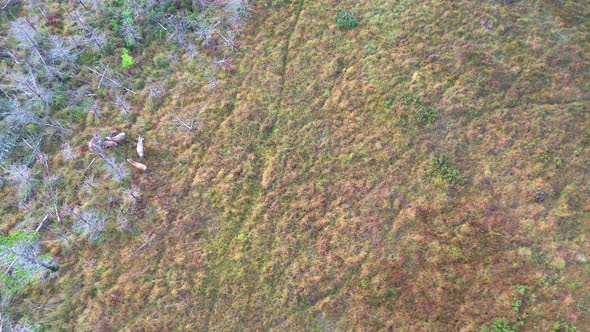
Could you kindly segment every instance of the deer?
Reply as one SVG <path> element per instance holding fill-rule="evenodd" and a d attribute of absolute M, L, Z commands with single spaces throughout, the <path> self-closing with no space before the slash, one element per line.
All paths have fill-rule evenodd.
<path fill-rule="evenodd" d="M 112 137 L 108 136 L 104 139 L 100 138 L 98 135 L 94 135 L 88 143 L 88 147 L 90 151 L 95 153 L 100 150 L 104 148 L 109 149 L 114 148 L 121 144 L 125 142 L 125 133 L 120 133 Z"/>
<path fill-rule="evenodd" d="M 107 138 L 106 136 L 106 140 L 113 141 L 117 143 L 117 144 L 121 144 L 125 142 L 126 134 L 122 132 L 118 134 L 113 137 L 108 136 Z"/>
<path fill-rule="evenodd" d="M 118 146 L 119 145 L 116 141 L 110 140 L 107 139 L 102 142 L 102 145 L 107 148 L 113 148 Z"/>
<path fill-rule="evenodd" d="M 128 158 L 127 161 L 128 162 L 134 167 L 142 171 L 147 171 L 147 166 L 143 164 L 132 160 L 133 159 Z"/>
<path fill-rule="evenodd" d="M 90 140 L 88 144 L 89 151 L 91 152 L 95 152 L 97 148 L 100 143 L 99 139 L 100 140 L 97 136 L 93 136 Z"/>
<path fill-rule="evenodd" d="M 141 159 L 145 158 L 144 157 L 144 148 L 143 144 L 144 138 L 140 135 L 138 136 L 137 149 L 136 147 L 137 152 Z"/>
<path fill-rule="evenodd" d="M 88 145 L 90 152 L 96 153 L 100 151 L 104 148 L 110 149 L 120 145 L 116 142 L 108 139 L 104 140 L 98 136 L 94 135 L 89 142 Z"/>

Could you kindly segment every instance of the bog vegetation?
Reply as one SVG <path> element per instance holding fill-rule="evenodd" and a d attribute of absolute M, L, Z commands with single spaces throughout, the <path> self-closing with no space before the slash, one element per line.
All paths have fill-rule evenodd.
<path fill-rule="evenodd" d="M 590 328 L 590 204 L 590 131 L 589 4 L 584 1 L 452 1 L 158 0 L 79 0 L 73 1 L 3 0 L 0 9 L 0 330 L 334 330 L 467 331 L 583 331 Z"/>

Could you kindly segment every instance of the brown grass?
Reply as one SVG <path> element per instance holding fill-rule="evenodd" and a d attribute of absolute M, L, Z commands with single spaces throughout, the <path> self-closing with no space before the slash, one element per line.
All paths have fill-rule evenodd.
<path fill-rule="evenodd" d="M 177 73 L 166 80 L 167 93 L 155 110 L 138 97 L 136 121 L 123 124 L 126 131 L 145 135 L 150 174 L 134 173 L 131 182 L 144 193 L 131 216 L 133 232 L 112 231 L 107 244 L 61 249 L 57 257 L 62 266 L 59 278 L 31 290 L 13 311 L 50 329 L 103 330 L 333 330 L 474 331 L 504 316 L 523 330 L 550 330 L 556 322 L 571 322 L 582 331 L 590 325 L 588 220 L 590 216 L 589 142 L 588 5 L 581 1 L 501 4 L 497 1 L 373 1 L 369 2 L 341 1 L 293 1 L 280 9 L 257 5 L 233 61 L 234 71 L 217 71 L 218 88 L 207 87 L 202 63 L 187 60 L 173 69 Z M 430 126 L 411 123 L 401 97 L 411 92 L 440 113 Z M 443 153 L 462 176 L 457 184 L 426 176 L 432 158 Z M 361 24 L 348 32 L 337 29 L 333 18 L 338 5 L 357 14 Z M 101 180 L 99 191 L 71 193 L 75 201 L 98 200 L 112 184 Z M 197 119 L 200 126 L 191 132 L 170 124 L 174 114 Z M 81 144 L 97 128 L 87 125 L 72 141 Z M 510 306 L 520 297 L 516 285 L 528 286 L 518 313 Z M 53 159 L 65 168 L 83 169 L 87 164 Z M 4 206 L 15 205 L 7 188 L 0 195 Z M 547 194 L 543 202 L 536 202 L 533 195 L 539 187 Z M 19 213 L 8 209 L 6 221 L 19 220 Z M 81 177 L 69 170 L 68 181 L 75 184 Z M 490 31 L 481 27 L 486 21 L 494 28 Z M 81 150 L 87 163 L 92 156 Z"/>

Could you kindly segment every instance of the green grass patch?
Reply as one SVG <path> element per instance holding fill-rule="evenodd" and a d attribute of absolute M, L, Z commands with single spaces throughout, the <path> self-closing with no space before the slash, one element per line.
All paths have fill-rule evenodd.
<path fill-rule="evenodd" d="M 337 11 L 335 19 L 337 27 L 344 30 L 348 30 L 354 28 L 359 25 L 359 21 L 356 16 L 352 13 L 341 8 L 340 7 Z"/>

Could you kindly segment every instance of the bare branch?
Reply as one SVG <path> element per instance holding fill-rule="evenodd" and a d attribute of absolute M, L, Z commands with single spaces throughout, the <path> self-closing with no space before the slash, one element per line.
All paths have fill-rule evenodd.
<path fill-rule="evenodd" d="M 110 64 L 107 64 L 107 65 L 104 71 L 98 84 L 97 89 L 100 89 L 100 87 L 107 72 L 109 68 Z"/>
<path fill-rule="evenodd" d="M 117 86 L 122 88 L 131 93 L 136 94 L 136 92 L 124 86 L 115 80 L 105 76 L 104 78 L 108 81 L 116 85 Z M 103 76 L 101 73 L 88 66 L 85 67 L 90 70 L 93 73 L 98 75 Z"/>
<path fill-rule="evenodd" d="M 194 124 L 195 120 L 193 119 L 190 120 L 190 124 L 188 119 L 184 119 L 181 117 L 177 115 L 176 117 L 177 125 L 185 127 L 188 131 L 192 131 L 194 127 Z"/>
<path fill-rule="evenodd" d="M 45 222 L 49 219 L 49 215 L 45 215 L 45 216 L 37 227 L 35 231 L 36 232 L 37 232 L 44 226 Z"/>
<path fill-rule="evenodd" d="M 5 9 L 12 1 L 13 0 L 8 0 L 2 8 L 3 9 Z"/>
<path fill-rule="evenodd" d="M 152 234 L 150 238 L 146 239 L 141 246 L 134 250 L 130 255 L 131 256 L 135 254 L 145 247 L 145 246 L 149 244 L 154 240 L 155 236 L 155 234 Z"/>

